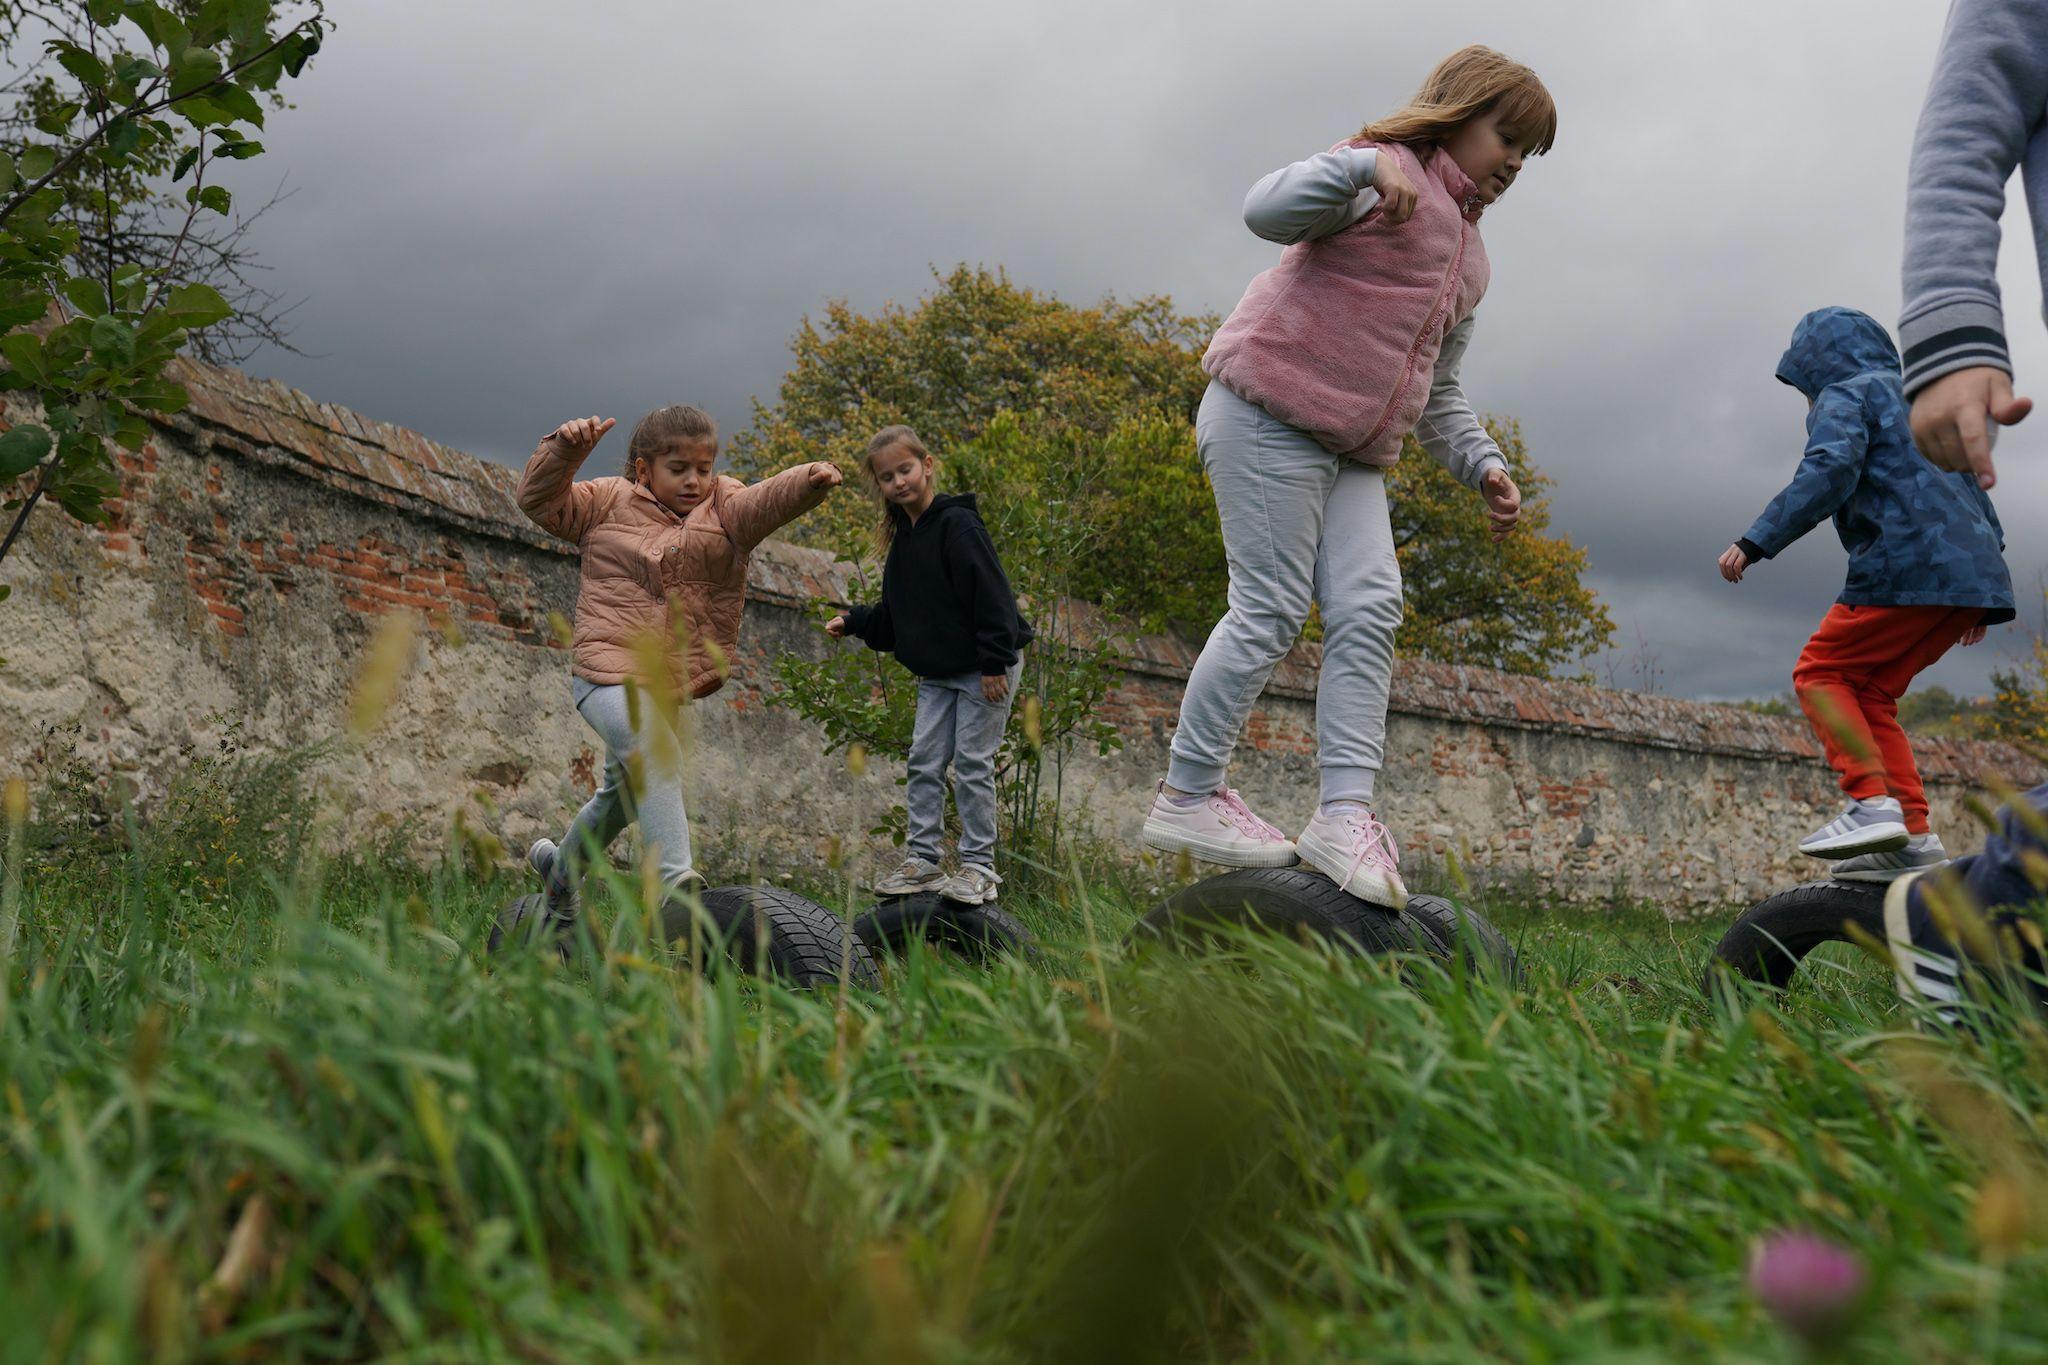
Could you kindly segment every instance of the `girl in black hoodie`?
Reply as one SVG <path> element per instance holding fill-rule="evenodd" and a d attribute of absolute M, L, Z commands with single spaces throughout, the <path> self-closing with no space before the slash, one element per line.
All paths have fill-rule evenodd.
<path fill-rule="evenodd" d="M 852 607 L 825 627 L 834 637 L 853 636 L 877 651 L 891 652 L 920 679 L 914 735 L 907 766 L 908 857 L 895 871 L 873 884 L 878 895 L 897 896 L 934 891 L 971 906 L 996 899 L 1001 879 L 992 866 L 996 832 L 995 756 L 1004 734 L 1026 643 L 1032 639 L 971 493 L 941 496 L 935 491 L 933 459 L 911 427 L 897 425 L 881 429 L 870 442 L 862 464 L 882 503 L 879 542 L 885 556 L 880 604 Z M 961 825 L 959 872 L 949 878 L 941 868 L 946 766 L 954 769 L 954 798 Z"/>

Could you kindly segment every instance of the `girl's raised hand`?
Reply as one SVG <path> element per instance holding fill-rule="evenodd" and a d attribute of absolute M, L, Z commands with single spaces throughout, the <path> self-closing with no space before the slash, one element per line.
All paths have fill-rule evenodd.
<path fill-rule="evenodd" d="M 814 462 L 810 467 L 810 483 L 812 487 L 830 488 L 840 486 L 843 481 L 843 475 L 836 465 L 826 462 Z"/>
<path fill-rule="evenodd" d="M 1504 469 L 1495 468 L 1486 475 L 1481 484 L 1481 495 L 1487 506 L 1493 540 L 1500 542 L 1510 535 L 1519 521 L 1521 498 L 1518 487 Z"/>
<path fill-rule="evenodd" d="M 828 634 L 836 638 L 843 638 L 846 633 L 846 619 L 844 615 L 835 615 L 825 624 L 824 628 Z"/>
<path fill-rule="evenodd" d="M 1406 222 L 1414 211 L 1418 200 L 1418 191 L 1402 170 L 1397 159 L 1386 151 L 1377 156 L 1372 186 L 1381 196 L 1379 208 L 1385 221 L 1395 226 Z"/>
<path fill-rule="evenodd" d="M 1740 583 L 1749 563 L 1748 557 L 1739 545 L 1731 544 L 1718 559 L 1718 566 L 1722 576 L 1730 583 Z"/>
<path fill-rule="evenodd" d="M 561 441 L 580 457 L 587 456 L 602 437 L 617 424 L 615 419 L 593 417 L 573 419 L 560 425 L 553 434 L 556 439 Z"/>

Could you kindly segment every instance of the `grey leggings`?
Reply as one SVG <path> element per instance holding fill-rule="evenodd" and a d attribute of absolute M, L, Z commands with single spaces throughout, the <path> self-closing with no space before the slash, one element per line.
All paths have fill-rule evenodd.
<path fill-rule="evenodd" d="M 586 842 L 600 856 L 632 820 L 638 820 L 647 855 L 655 860 L 664 884 L 673 885 L 692 871 L 692 857 L 680 768 L 681 748 L 674 732 L 643 693 L 638 706 L 638 730 L 631 721 L 625 685 L 597 685 L 574 677 L 571 690 L 579 713 L 604 743 L 606 753 L 602 784 L 578 813 L 562 841 L 563 858 L 557 861 L 558 876 L 568 877 L 574 864 L 585 858 Z M 634 782 L 631 769 L 638 769 L 639 780 Z"/>
<path fill-rule="evenodd" d="M 1229 572 L 1228 610 L 1209 635 L 1186 686 L 1167 781 L 1178 790 L 1194 793 L 1220 788 L 1243 725 L 1275 667 L 1297 640 L 1312 603 L 1320 603 L 1325 633 L 1316 704 L 1321 800 L 1371 799 L 1383 756 L 1395 636 L 1403 614 L 1402 582 L 1390 525 L 1384 471 L 1332 455 L 1306 434 L 1216 383 L 1210 383 L 1197 415 L 1198 450 L 1215 492 Z"/>

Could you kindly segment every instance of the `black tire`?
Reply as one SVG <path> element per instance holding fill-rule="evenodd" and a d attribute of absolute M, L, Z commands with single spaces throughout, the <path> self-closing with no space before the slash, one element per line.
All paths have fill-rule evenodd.
<path fill-rule="evenodd" d="M 1007 954 L 1028 958 L 1037 955 L 1034 939 L 1024 926 L 993 903 L 971 907 L 930 892 L 916 895 L 884 898 L 875 907 L 856 919 L 853 927 L 860 940 L 873 954 L 901 954 L 914 942 L 921 941 L 945 948 L 972 962 L 984 963 Z"/>
<path fill-rule="evenodd" d="M 487 951 L 495 955 L 509 947 L 523 945 L 531 938 L 537 943 L 545 940 L 558 956 L 565 961 L 570 956 L 571 938 L 565 928 L 537 929 L 532 921 L 545 909 L 545 895 L 535 893 L 519 897 L 507 904 L 494 920 L 487 939 Z"/>
<path fill-rule="evenodd" d="M 1223 927 L 1252 926 L 1326 940 L 1364 954 L 1415 952 L 1425 947 L 1415 923 L 1394 911 L 1359 900 L 1319 873 L 1298 867 L 1236 870 L 1192 884 L 1174 894 L 1142 918 L 1132 932 L 1133 940 L 1198 941 Z"/>
<path fill-rule="evenodd" d="M 1804 958 L 1823 944 L 1851 941 L 1850 926 L 1880 941 L 1885 940 L 1883 909 L 1887 884 L 1827 880 L 1804 884 L 1764 900 L 1740 916 L 1717 943 L 1707 982 L 1709 992 L 1722 969 L 1748 980 L 1780 988 L 1788 987 Z"/>
<path fill-rule="evenodd" d="M 1419 925 L 1440 956 L 1448 959 L 1454 954 L 1461 954 L 1466 972 L 1512 984 L 1521 980 L 1518 956 L 1507 937 L 1475 910 L 1437 895 L 1412 895 L 1404 914 Z"/>
<path fill-rule="evenodd" d="M 848 982 L 864 988 L 879 988 L 881 980 L 866 946 L 856 937 L 850 939 L 842 921 L 833 912 L 793 892 L 770 886 L 727 886 L 706 889 L 701 896 L 703 911 L 717 937 L 716 948 L 746 971 L 772 975 L 806 989 L 837 984 L 845 956 Z M 668 943 L 686 945 L 701 921 L 685 897 L 672 897 L 662 909 L 662 931 Z"/>

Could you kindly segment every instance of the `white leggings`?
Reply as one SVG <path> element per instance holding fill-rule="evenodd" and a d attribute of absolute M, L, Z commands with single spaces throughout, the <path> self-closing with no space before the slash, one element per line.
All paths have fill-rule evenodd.
<path fill-rule="evenodd" d="M 604 743 L 606 753 L 602 784 L 577 814 L 561 844 L 564 856 L 556 865 L 566 877 L 574 863 L 584 858 L 586 841 L 600 855 L 633 819 L 638 819 L 643 843 L 656 862 L 664 884 L 673 885 L 692 870 L 692 856 L 680 767 L 681 747 L 673 731 L 644 692 L 637 705 L 639 728 L 633 726 L 624 685 L 599 685 L 573 677 L 571 690 L 579 713 Z M 641 778 L 637 784 L 630 778 L 629 759 Z"/>
<path fill-rule="evenodd" d="M 1166 781 L 1181 792 L 1211 792 L 1219 787 L 1248 714 L 1278 662 L 1296 642 L 1313 602 L 1321 605 L 1324 638 L 1316 710 L 1322 800 L 1371 799 L 1383 755 L 1395 636 L 1403 614 L 1401 577 L 1391 531 L 1383 470 L 1333 455 L 1305 433 L 1212 381 L 1197 414 L 1198 449 L 1215 492 L 1229 571 L 1228 610 L 1208 637 L 1186 687 Z"/>

